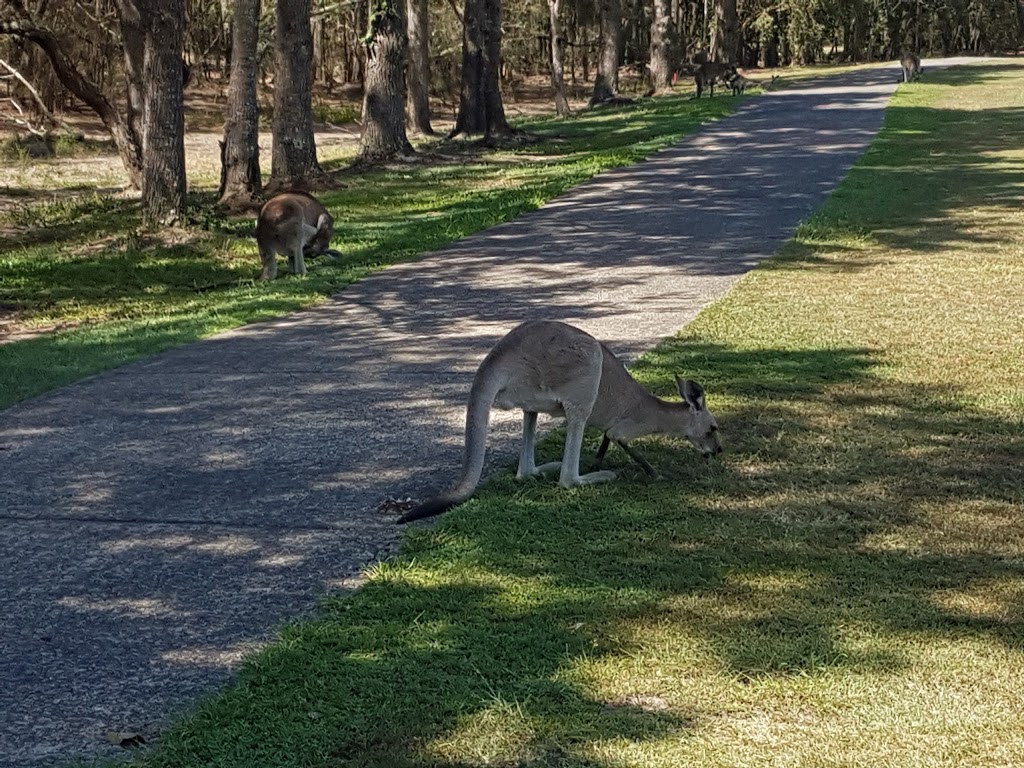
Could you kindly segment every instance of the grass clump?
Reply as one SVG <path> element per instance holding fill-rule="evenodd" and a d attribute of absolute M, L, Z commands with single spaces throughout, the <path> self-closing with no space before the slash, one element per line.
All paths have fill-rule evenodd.
<path fill-rule="evenodd" d="M 1024 764 L 1024 702 L 1018 687 L 1024 672 L 1024 407 L 1020 394 L 1022 262 L 1020 191 L 1024 184 L 1024 128 L 1019 103 L 1024 67 L 993 63 L 936 73 L 897 92 L 880 137 L 838 190 L 780 255 L 743 280 L 730 295 L 637 364 L 636 374 L 660 394 L 670 393 L 674 371 L 685 371 L 704 383 L 730 449 L 720 464 L 707 464 L 681 446 L 650 440 L 641 447 L 667 479 L 655 484 L 624 462 L 617 483 L 565 491 L 549 483 L 516 483 L 505 473 L 431 529 L 412 532 L 402 556 L 373 568 L 367 585 L 351 598 L 327 600 L 317 621 L 286 627 L 274 644 L 248 661 L 230 689 L 200 705 L 135 764 L 155 768 L 194 766 L 571 766 L 581 768 L 768 765 L 999 766 Z"/>

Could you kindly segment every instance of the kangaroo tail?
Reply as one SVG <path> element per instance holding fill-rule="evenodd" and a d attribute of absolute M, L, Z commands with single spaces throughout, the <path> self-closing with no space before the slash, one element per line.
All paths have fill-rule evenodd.
<path fill-rule="evenodd" d="M 483 470 L 490 411 L 496 396 L 502 384 L 478 373 L 471 388 L 466 419 L 464 456 L 461 478 L 452 489 L 426 501 L 402 515 L 397 522 L 401 524 L 438 515 L 446 511 L 469 498 L 477 487 Z"/>
<path fill-rule="evenodd" d="M 398 524 L 403 524 L 417 520 L 429 518 L 444 513 L 464 499 L 453 498 L 446 495 L 441 495 L 422 503 L 404 514 L 397 521 Z"/>

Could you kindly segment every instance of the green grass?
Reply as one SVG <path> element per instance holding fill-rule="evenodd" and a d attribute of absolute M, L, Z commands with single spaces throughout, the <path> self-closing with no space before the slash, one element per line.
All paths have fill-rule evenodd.
<path fill-rule="evenodd" d="M 138 213 L 130 203 L 96 195 L 15 209 L 0 225 L 14 228 L 0 243 L 0 316 L 16 312 L 20 329 L 50 331 L 36 337 L 0 345 L 0 408 L 108 368 L 239 325 L 282 314 L 321 301 L 369 271 L 407 259 L 534 208 L 578 182 L 610 167 L 631 163 L 667 145 L 705 121 L 723 116 L 738 102 L 731 97 L 694 102 L 679 95 L 620 109 L 589 112 L 567 120 L 539 119 L 521 126 L 546 140 L 515 151 L 481 153 L 458 143 L 420 161 L 387 171 L 342 177 L 345 187 L 320 196 L 336 218 L 334 246 L 343 254 L 339 260 L 319 259 L 307 279 L 283 278 L 268 284 L 257 282 L 258 257 L 252 235 L 254 221 L 224 222 L 209 214 L 210 196 L 198 196 L 192 214 L 196 227 L 158 239 L 138 231 Z M 343 168 L 345 160 L 335 160 L 328 167 Z"/>
<path fill-rule="evenodd" d="M 743 280 L 731 294 L 642 360 L 635 373 L 658 393 L 669 395 L 675 370 L 703 382 L 729 448 L 721 463 L 705 463 L 683 446 L 652 440 L 641 447 L 667 478 L 653 483 L 627 463 L 614 484 L 565 491 L 548 482 L 516 483 L 506 472 L 432 528 L 411 533 L 402 555 L 371 570 L 368 583 L 352 597 L 327 600 L 317 621 L 285 627 L 276 643 L 249 659 L 231 687 L 197 707 L 134 764 L 154 768 L 209 766 L 570 766 L 582 768 L 710 766 L 1007 766 L 1024 764 L 1024 413 L 1022 357 L 1024 126 L 1021 104 L 1024 67 L 999 63 L 929 74 L 922 83 L 900 87 L 879 138 L 834 195 L 778 256 Z M 557 440 L 547 440 L 542 450 L 557 455 Z"/>

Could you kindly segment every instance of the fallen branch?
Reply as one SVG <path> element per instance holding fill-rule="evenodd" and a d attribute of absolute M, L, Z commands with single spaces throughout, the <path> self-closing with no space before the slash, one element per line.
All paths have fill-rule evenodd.
<path fill-rule="evenodd" d="M 54 126 L 71 134 L 76 133 L 72 127 L 49 110 L 38 92 L 32 85 L 20 72 L 4 59 L 0 58 L 0 65 L 29 92 L 42 115 Z M 34 135 L 45 135 L 40 129 L 34 129 L 24 121 L 15 121 L 25 125 Z M 11 98 L 20 114 L 24 115 L 23 109 Z"/>
<path fill-rule="evenodd" d="M 47 132 L 43 129 L 34 127 L 25 116 L 24 110 L 17 100 L 13 98 L 8 99 L 22 118 L 11 117 L 12 121 L 17 124 L 22 126 L 33 135 L 44 138 Z"/>

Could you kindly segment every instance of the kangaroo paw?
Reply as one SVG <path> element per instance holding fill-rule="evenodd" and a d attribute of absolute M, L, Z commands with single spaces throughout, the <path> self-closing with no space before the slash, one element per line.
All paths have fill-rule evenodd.
<path fill-rule="evenodd" d="M 559 483 L 565 487 L 571 487 L 577 485 L 588 485 L 611 481 L 616 477 L 616 473 L 609 470 L 602 470 L 581 475 L 568 483 Z"/>

